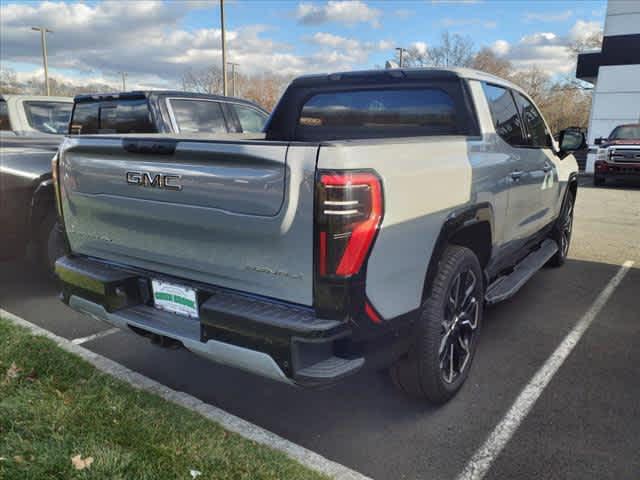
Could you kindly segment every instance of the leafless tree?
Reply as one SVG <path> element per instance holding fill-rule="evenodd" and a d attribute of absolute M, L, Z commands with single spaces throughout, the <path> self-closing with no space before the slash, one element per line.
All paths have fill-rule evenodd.
<path fill-rule="evenodd" d="M 189 69 L 183 74 L 182 81 L 182 90 L 200 93 L 213 94 L 222 94 L 222 74 L 220 69 L 213 66 L 197 69 Z"/>
<path fill-rule="evenodd" d="M 409 48 L 406 55 L 406 60 L 403 59 L 403 63 L 408 66 L 419 67 L 424 67 L 428 66 L 437 67 L 470 67 L 474 58 L 474 46 L 471 39 L 457 34 L 451 34 L 447 31 L 442 33 L 440 44 L 422 49 L 415 47 Z"/>
<path fill-rule="evenodd" d="M 471 64 L 472 68 L 504 78 L 509 78 L 513 73 L 513 67 L 510 61 L 506 59 L 498 57 L 489 47 L 483 47 L 475 56 Z"/>

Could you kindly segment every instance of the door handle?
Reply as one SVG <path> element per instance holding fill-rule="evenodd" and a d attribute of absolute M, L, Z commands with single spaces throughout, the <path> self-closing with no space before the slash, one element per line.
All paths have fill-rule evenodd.
<path fill-rule="evenodd" d="M 511 177 L 514 181 L 518 182 L 524 173 L 523 171 L 514 171 L 512 172 L 511 173 Z"/>
<path fill-rule="evenodd" d="M 545 163 L 543 168 L 543 172 L 546 173 L 547 173 L 552 170 L 553 166 L 550 163 L 546 162 Z"/>

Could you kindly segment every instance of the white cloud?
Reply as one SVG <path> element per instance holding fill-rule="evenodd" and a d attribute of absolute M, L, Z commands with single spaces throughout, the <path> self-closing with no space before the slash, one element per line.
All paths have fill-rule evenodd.
<path fill-rule="evenodd" d="M 550 32 L 540 32 L 523 36 L 519 41 L 512 43 L 502 40 L 495 41 L 490 47 L 495 54 L 511 61 L 515 68 L 522 70 L 536 66 L 551 74 L 570 74 L 575 67 L 576 58 L 570 48 L 572 43 L 601 30 L 599 22 L 586 22 L 579 19 L 565 36 Z"/>
<path fill-rule="evenodd" d="M 415 42 L 410 46 L 413 47 L 419 54 L 423 55 L 427 52 L 428 46 L 425 42 Z"/>
<path fill-rule="evenodd" d="M 499 56 L 503 56 L 507 55 L 511 47 L 509 43 L 510 42 L 508 42 L 504 40 L 497 40 L 492 44 L 490 48 L 495 54 Z"/>
<path fill-rule="evenodd" d="M 310 25 L 316 25 L 331 22 L 343 23 L 349 25 L 354 25 L 358 23 L 368 23 L 375 28 L 380 26 L 379 20 L 382 12 L 378 9 L 370 7 L 361 0 L 345 1 L 330 0 L 322 6 L 311 3 L 300 3 L 296 11 L 296 17 L 299 23 Z"/>
<path fill-rule="evenodd" d="M 570 31 L 570 36 L 572 40 L 577 41 L 582 41 L 592 37 L 595 34 L 602 33 L 602 26 L 601 22 L 595 21 L 588 21 L 578 20 L 575 24 Z"/>
<path fill-rule="evenodd" d="M 359 41 L 354 39 L 351 39 L 328 33 L 322 32 L 316 32 L 311 39 L 312 42 L 322 46 L 335 48 L 348 49 L 359 49 L 361 45 Z"/>
<path fill-rule="evenodd" d="M 479 26 L 490 29 L 496 28 L 497 22 L 493 20 L 487 20 L 476 18 L 443 18 L 440 23 L 446 27 L 469 26 Z"/>
<path fill-rule="evenodd" d="M 42 64 L 39 36 L 29 28 L 46 20 L 46 26 L 55 32 L 47 36 L 50 70 L 54 77 L 61 71 L 73 71 L 72 77 L 117 84 L 117 72 L 124 71 L 128 73 L 128 85 L 150 85 L 160 88 L 174 88 L 180 85 L 180 78 L 189 68 L 198 69 L 221 64 L 220 30 L 216 28 L 186 30 L 183 26 L 185 16 L 191 9 L 208 7 L 210 0 L 200 0 L 191 2 L 125 1 L 87 3 L 55 2 L 0 4 L 0 38 L 3 66 L 14 64 L 32 64 L 36 69 Z M 369 55 L 374 51 L 390 48 L 390 41 L 364 42 L 326 34 L 318 36 L 316 44 L 318 51 L 303 55 L 297 54 L 294 45 L 275 41 L 269 37 L 270 29 L 263 25 L 248 25 L 226 31 L 227 58 L 239 64 L 241 73 L 273 72 L 286 75 L 354 68 L 367 64 Z M 334 19 L 343 2 L 332 2 L 326 5 L 329 17 Z M 350 22 L 356 21 L 351 11 L 345 18 Z M 368 22 L 375 20 L 376 16 L 369 13 Z"/>
<path fill-rule="evenodd" d="M 526 12 L 524 17 L 524 21 L 529 23 L 534 22 L 556 22 L 568 20 L 570 18 L 575 14 L 572 10 L 567 10 L 562 12 L 556 13 L 549 13 L 535 12 L 537 13 Z"/>

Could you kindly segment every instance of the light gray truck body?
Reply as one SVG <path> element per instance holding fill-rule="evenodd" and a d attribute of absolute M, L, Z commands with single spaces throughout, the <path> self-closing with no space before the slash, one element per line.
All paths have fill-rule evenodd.
<path fill-rule="evenodd" d="M 484 303 L 508 298 L 546 261 L 564 262 L 572 225 L 559 228 L 572 213 L 578 165 L 568 150 L 579 147 L 580 138 L 562 138 L 558 146 L 535 106 L 520 88 L 495 77 L 471 70 L 431 70 L 364 73 L 362 78 L 382 76 L 373 87 L 360 77 L 338 76 L 307 77 L 293 83 L 271 118 L 271 129 L 277 131 L 290 110 L 295 110 L 297 138 L 279 138 L 268 130 L 263 136 L 234 135 L 202 137 L 168 135 L 67 137 L 60 149 L 58 170 L 60 207 L 71 253 L 57 265 L 68 303 L 78 309 L 157 338 L 169 338 L 207 357 L 275 378 L 301 384 L 323 384 L 358 370 L 368 354 L 358 348 L 372 339 L 386 336 L 404 339 L 407 348 L 393 358 L 396 383 L 438 403 L 457 392 L 467 374 Z M 298 93 L 306 88 L 327 95 L 374 95 L 362 112 L 354 107 L 355 117 L 368 115 L 387 126 L 378 111 L 392 108 L 383 101 L 418 102 L 423 91 L 432 99 L 447 93 L 451 99 L 430 102 L 425 118 L 442 119 L 447 108 L 465 106 L 467 130 L 459 132 L 460 118 L 446 127 L 453 130 L 420 135 L 396 130 L 367 138 L 340 133 L 318 138 L 300 133 L 334 121 L 335 107 L 323 117 L 310 107 L 316 96 Z M 408 381 L 404 373 L 413 360 L 413 338 L 433 308 L 442 309 L 437 336 L 442 342 L 436 361 L 440 384 L 433 386 L 428 372 Z M 159 309 L 156 286 L 127 287 L 115 307 L 109 293 L 110 281 L 125 282 L 161 279 L 191 287 L 197 298 L 194 312 L 187 316 Z M 449 306 L 429 307 L 441 282 L 453 304 L 453 289 L 462 294 L 459 313 L 448 313 Z M 394 114 L 413 120 L 414 107 L 401 105 Z M 319 338 L 327 340 L 323 353 L 308 353 Z M 470 266 L 451 276 L 445 270 L 449 263 Z M 85 288 L 89 278 L 103 285 L 95 290 Z M 317 109 L 325 108 L 326 98 L 319 99 Z M 384 91 L 385 74 L 392 84 Z M 191 334 L 180 330 L 189 323 Z M 113 276 L 95 272 L 103 268 Z M 292 107 L 299 100 L 302 110 Z"/>

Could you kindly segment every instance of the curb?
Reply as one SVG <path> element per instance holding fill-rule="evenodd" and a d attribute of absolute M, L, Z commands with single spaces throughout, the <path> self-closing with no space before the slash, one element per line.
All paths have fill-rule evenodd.
<path fill-rule="evenodd" d="M 156 395 L 170 402 L 188 409 L 216 422 L 226 429 L 247 439 L 269 447 L 284 454 L 308 468 L 337 480 L 370 480 L 372 479 L 279 436 L 269 431 L 229 413 L 217 407 L 203 402 L 187 393 L 176 391 L 160 383 L 134 371 L 112 360 L 102 356 L 25 320 L 0 308 L 0 315 L 15 324 L 26 328 L 36 335 L 44 336 L 52 340 L 60 347 L 66 351 L 79 356 L 99 370 L 125 382 L 133 387 Z"/>

